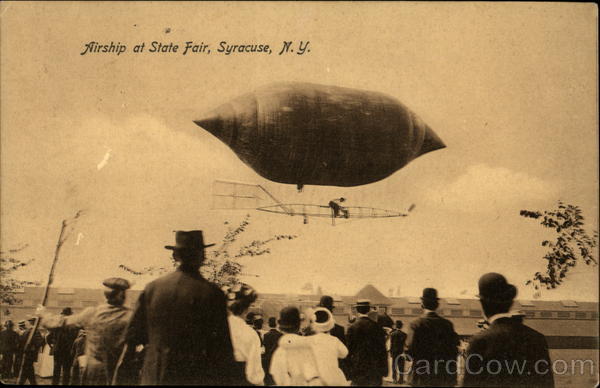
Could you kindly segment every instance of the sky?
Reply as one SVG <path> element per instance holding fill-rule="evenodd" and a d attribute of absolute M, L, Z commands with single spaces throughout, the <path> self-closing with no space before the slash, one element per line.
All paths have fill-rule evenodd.
<path fill-rule="evenodd" d="M 228 227 L 251 215 L 243 243 L 285 233 L 298 238 L 270 244 L 271 254 L 243 260 L 248 282 L 260 292 L 298 293 L 307 282 L 329 293 L 352 295 L 369 282 L 386 294 L 390 288 L 415 297 L 425 287 L 437 287 L 441 296 L 470 297 L 477 293 L 477 280 L 484 272 L 501 272 L 518 287 L 520 298 L 532 298 L 532 290 L 523 284 L 537 271 L 544 271 L 542 239 L 554 237 L 534 220 L 519 217 L 519 209 L 550 210 L 559 199 L 582 207 L 590 231 L 598 227 L 598 127 L 597 8 L 592 4 L 530 3 L 235 3 L 156 2 L 91 3 L 1 3 L 1 53 L 0 130 L 1 240 L 3 250 L 27 244 L 19 257 L 36 259 L 18 277 L 44 282 L 50 268 L 62 220 L 86 209 L 61 250 L 54 286 L 61 287 L 97 287 L 108 276 L 132 276 L 118 269 L 121 263 L 134 268 L 168 265 L 169 253 L 162 247 L 174 240 L 173 230 L 202 229 L 207 241 L 220 242 Z M 205 113 L 235 97 L 280 80 L 308 82 L 376 91 L 395 97 L 421 117 L 448 147 L 422 156 L 382 181 L 358 187 L 306 186 L 301 194 L 293 186 L 267 181 L 242 162 L 226 145 L 193 123 Z M 216 178 L 262 185 L 284 203 L 322 203 L 343 195 L 351 205 L 403 211 L 414 203 L 416 209 L 406 218 L 339 221 L 334 228 L 328 220 L 312 219 L 306 226 L 300 218 L 245 211 L 212 209 L 211 186 Z M 135 44 L 202 42 L 216 49 L 219 42 L 270 44 L 275 49 L 288 41 L 310 41 L 311 52 L 300 55 L 132 53 Z M 598 268 L 578 265 L 565 283 L 555 290 L 542 292 L 542 299 L 598 300 Z M 90 41 L 126 44 L 126 53 L 81 53 Z M 140 289 L 151 277 L 134 278 Z"/>

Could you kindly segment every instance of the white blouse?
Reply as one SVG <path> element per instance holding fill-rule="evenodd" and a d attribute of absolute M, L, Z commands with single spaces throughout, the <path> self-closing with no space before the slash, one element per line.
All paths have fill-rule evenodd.
<path fill-rule="evenodd" d="M 235 359 L 239 362 L 246 362 L 245 371 L 246 379 L 251 383 L 255 385 L 263 385 L 264 375 L 264 371 L 262 367 L 261 356 L 261 346 L 260 339 L 257 332 L 253 328 L 249 327 L 243 319 L 230 313 L 228 317 L 228 321 Z"/>

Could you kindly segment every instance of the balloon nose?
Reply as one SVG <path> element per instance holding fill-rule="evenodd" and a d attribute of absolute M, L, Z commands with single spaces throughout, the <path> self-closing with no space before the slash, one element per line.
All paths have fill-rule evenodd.
<path fill-rule="evenodd" d="M 218 116 L 214 116 L 205 118 L 198 120 L 194 120 L 195 125 L 196 124 L 210 133 L 221 140 L 225 140 L 223 137 L 224 133 L 223 132 L 223 120 Z"/>
<path fill-rule="evenodd" d="M 422 146 L 420 151 L 418 155 L 422 155 L 426 153 L 440 149 L 446 148 L 445 144 L 429 126 L 426 126 L 424 138 Z"/>

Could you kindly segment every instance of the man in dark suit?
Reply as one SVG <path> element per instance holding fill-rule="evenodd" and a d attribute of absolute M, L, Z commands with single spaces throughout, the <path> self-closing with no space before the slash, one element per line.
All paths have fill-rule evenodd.
<path fill-rule="evenodd" d="M 270 365 L 273 354 L 276 349 L 278 345 L 279 340 L 283 334 L 277 329 L 277 321 L 275 317 L 269 317 L 268 324 L 270 329 L 264 336 L 264 344 L 265 352 L 263 355 L 263 368 L 265 372 L 265 385 L 276 385 L 272 377 L 269 372 Z"/>
<path fill-rule="evenodd" d="M 336 323 L 335 323 L 333 329 L 329 333 L 340 340 L 345 346 L 346 340 L 344 327 Z M 333 297 L 326 295 L 321 297 L 318 307 L 323 307 L 328 309 L 333 315 L 333 310 L 335 309 Z"/>
<path fill-rule="evenodd" d="M 245 377 L 232 375 L 237 372 L 227 319 L 227 311 L 225 295 L 218 286 L 209 282 L 200 275 L 199 268 L 205 257 L 204 249 L 215 244 L 204 245 L 202 231 L 176 231 L 176 246 L 164 246 L 173 252 L 173 258 L 180 263 L 178 269 L 172 273 L 159 278 L 148 284 L 140 295 L 134 314 L 126 334 L 127 351 L 124 357 L 125 362 L 131 359 L 133 350 L 137 345 L 144 345 L 145 352 L 141 385 L 218 385 L 229 384 Z"/>
<path fill-rule="evenodd" d="M 508 283 L 502 275 L 495 273 L 489 273 L 482 276 L 479 281 L 479 297 L 485 317 L 489 323 L 489 328 L 479 333 L 472 338 L 466 352 L 464 386 L 504 386 L 553 387 L 554 383 L 547 342 L 543 335 L 523 324 L 523 315 L 509 312 L 517 293 L 516 287 Z"/>
<path fill-rule="evenodd" d="M 10 320 L 5 321 L 5 329 L 0 334 L 0 353 L 2 356 L 2 361 L 1 374 L 4 379 L 12 377 L 14 368 L 15 356 L 19 347 L 19 342 L 20 338 L 18 333 L 14 329 L 14 323 Z"/>
<path fill-rule="evenodd" d="M 390 348 L 390 353 L 392 358 L 393 378 L 394 383 L 402 384 L 404 375 L 404 366 L 405 362 L 404 357 L 400 357 L 404 352 L 405 345 L 407 334 L 401 330 L 403 326 L 403 322 L 400 320 L 396 320 L 396 329 L 391 333 Z"/>
<path fill-rule="evenodd" d="M 71 352 L 73 344 L 79 332 L 79 328 L 75 327 L 62 327 L 50 330 L 50 333 L 47 338 L 47 342 L 51 346 L 53 358 L 53 372 L 52 385 L 59 385 L 62 376 L 62 385 L 69 385 L 70 379 L 71 367 L 73 363 L 73 358 Z M 66 316 L 72 315 L 72 311 L 70 307 L 67 307 L 62 310 L 61 315 Z"/>
<path fill-rule="evenodd" d="M 22 357 L 23 355 L 21 347 L 21 341 L 23 333 L 26 331 L 26 322 L 27 321 L 23 320 L 18 322 L 18 328 L 16 331 L 19 336 L 18 344 L 13 365 L 13 376 L 18 376 L 20 372 L 22 361 Z"/>
<path fill-rule="evenodd" d="M 459 338 L 450 321 L 439 316 L 435 311 L 439 305 L 439 300 L 436 289 L 426 287 L 421 298 L 424 315 L 411 323 L 412 334 L 407 353 L 413 362 L 412 369 L 412 386 L 455 386 L 457 381 L 457 361 Z"/>
<path fill-rule="evenodd" d="M 352 385 L 359 386 L 381 386 L 382 382 L 382 378 L 388 374 L 387 354 L 386 345 L 386 334 L 382 327 L 368 317 L 371 308 L 369 300 L 358 300 L 356 306 L 357 316 L 356 320 L 349 328 L 346 336 L 348 351 L 349 349 L 348 360 L 349 377 L 352 381 Z"/>

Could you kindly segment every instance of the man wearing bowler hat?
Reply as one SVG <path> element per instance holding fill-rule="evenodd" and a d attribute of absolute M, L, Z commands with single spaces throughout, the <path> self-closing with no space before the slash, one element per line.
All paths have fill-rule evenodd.
<path fill-rule="evenodd" d="M 59 385 L 62 375 L 62 385 L 68 385 L 70 381 L 70 377 L 71 367 L 73 363 L 73 358 L 71 354 L 72 347 L 80 329 L 76 327 L 63 327 L 51 330 L 46 339 L 47 343 L 51 346 L 51 353 L 53 356 L 53 372 L 52 385 Z M 72 315 L 72 311 L 70 307 L 67 307 L 62 310 L 61 315 L 66 316 Z"/>
<path fill-rule="evenodd" d="M 496 273 L 488 273 L 479 278 L 479 297 L 485 318 L 489 324 L 488 328 L 474 336 L 470 341 L 465 360 L 465 374 L 463 385 L 480 387 L 491 386 L 506 386 L 553 387 L 554 383 L 547 342 L 543 335 L 523 324 L 523 315 L 509 311 L 517 294 L 516 286 L 508 283 L 503 275 Z"/>
<path fill-rule="evenodd" d="M 126 279 L 113 277 L 103 281 L 106 302 L 95 307 L 88 307 L 78 314 L 70 315 L 65 314 L 57 315 L 48 313 L 42 305 L 36 310 L 41 317 L 41 324 L 48 329 L 84 329 L 87 333 L 85 351 L 87 363 L 83 371 L 82 385 L 110 385 L 120 355 L 123 348 L 123 335 L 131 317 L 131 310 L 124 305 L 126 298 L 126 292 L 130 287 L 130 283 Z"/>
<path fill-rule="evenodd" d="M 132 319 L 126 334 L 127 351 L 124 357 L 124 362 L 132 357 L 133 350 L 139 345 L 145 345 L 145 354 L 141 381 L 141 385 L 221 385 L 240 380 L 240 375 L 234 381 L 230 378 L 236 370 L 227 317 L 226 297 L 219 287 L 203 278 L 199 271 L 201 265 L 205 258 L 205 249 L 215 244 L 205 244 L 201 230 L 193 231 L 177 231 L 175 235 L 176 245 L 164 247 L 173 252 L 173 257 L 179 264 L 177 270 L 150 282 L 141 293 Z"/>
<path fill-rule="evenodd" d="M 439 305 L 437 290 L 433 288 L 424 288 L 421 300 L 424 315 L 411 323 L 411 337 L 409 341 L 407 354 L 413 363 L 411 369 L 413 386 L 455 386 L 457 381 L 457 362 L 459 338 L 450 321 L 438 315 L 435 311 Z"/>
<path fill-rule="evenodd" d="M 346 335 L 347 345 L 349 352 L 347 358 L 349 378 L 352 380 L 352 385 L 363 386 L 381 386 L 383 377 L 388 375 L 388 368 L 386 344 L 386 334 L 383 328 L 375 322 L 369 318 L 368 314 L 371 310 L 370 300 L 358 300 L 355 307 L 357 312 L 357 317 L 354 323 L 349 327 Z"/>
<path fill-rule="evenodd" d="M 329 330 L 329 334 L 337 338 L 344 344 L 346 344 L 345 332 L 344 327 L 335 323 L 333 329 Z M 329 310 L 333 315 L 334 308 L 335 308 L 334 304 L 334 300 L 331 296 L 325 295 L 320 298 L 320 302 L 318 307 L 323 307 Z"/>

